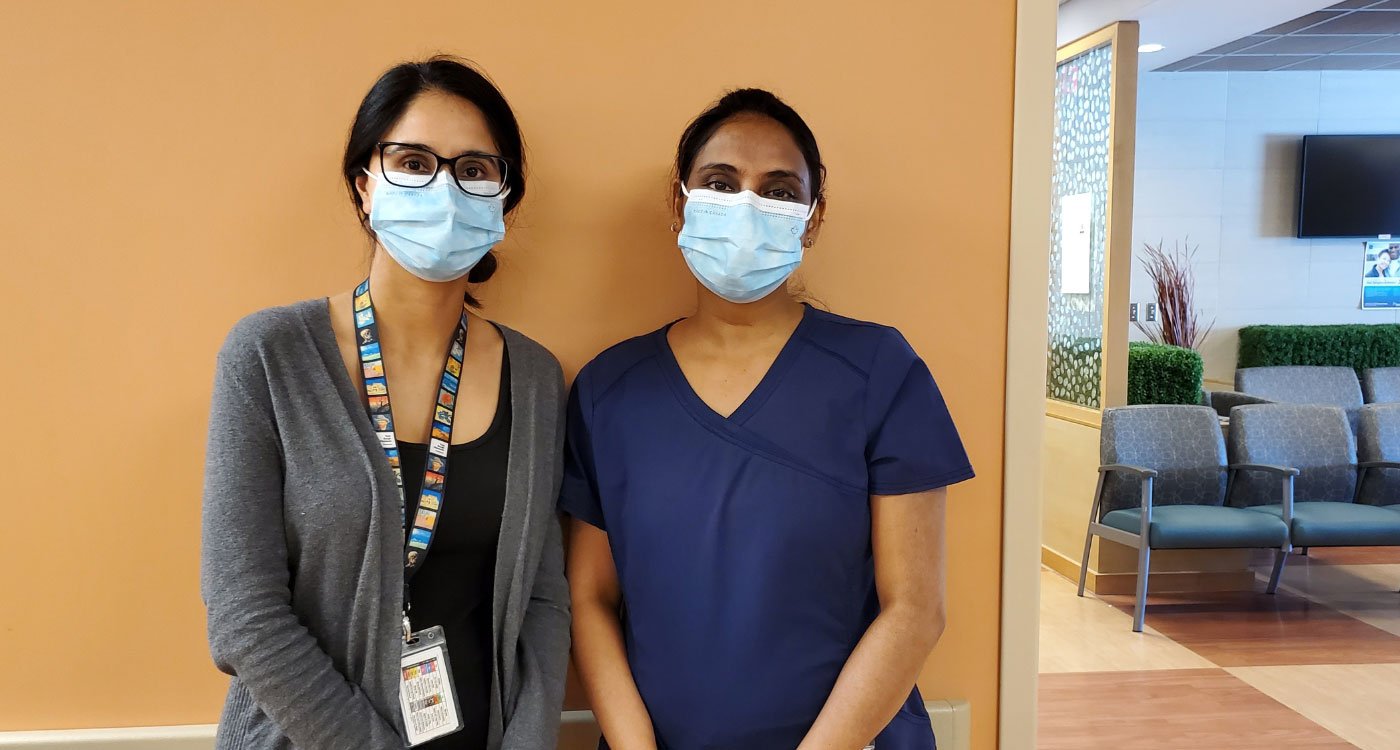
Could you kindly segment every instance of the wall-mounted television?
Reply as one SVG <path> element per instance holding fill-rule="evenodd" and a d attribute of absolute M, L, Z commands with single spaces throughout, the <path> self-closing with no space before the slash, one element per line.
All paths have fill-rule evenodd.
<path fill-rule="evenodd" d="M 1310 135 L 1303 137 L 1299 204 L 1298 237 L 1377 237 L 1383 235 L 1400 235 L 1400 135 Z"/>

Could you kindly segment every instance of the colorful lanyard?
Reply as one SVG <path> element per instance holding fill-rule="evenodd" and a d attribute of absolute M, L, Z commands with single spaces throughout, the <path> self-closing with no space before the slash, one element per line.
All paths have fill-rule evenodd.
<path fill-rule="evenodd" d="M 429 446 L 416 514 L 410 527 L 407 517 L 399 450 L 374 309 L 367 279 L 357 287 L 354 296 L 354 318 L 369 417 L 394 473 L 401 501 L 401 519 L 406 539 L 404 562 L 405 572 L 405 627 L 407 631 L 408 584 L 414 572 L 422 565 L 432 541 L 444 498 L 454 411 L 463 361 L 469 310 L 464 302 L 462 314 L 447 354 L 433 416 Z"/>

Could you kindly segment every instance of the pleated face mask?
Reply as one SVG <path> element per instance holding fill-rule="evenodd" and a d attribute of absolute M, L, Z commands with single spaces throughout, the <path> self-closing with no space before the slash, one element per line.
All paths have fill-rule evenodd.
<path fill-rule="evenodd" d="M 423 187 L 400 187 L 367 170 L 377 182 L 370 211 L 370 227 L 393 259 L 412 274 L 428 281 L 442 282 L 455 280 L 467 274 L 505 235 L 503 209 L 505 195 L 487 198 L 469 194 L 445 172 L 439 173 L 432 183 Z M 483 193 L 495 189 L 497 184 L 486 182 L 480 185 Z M 405 175 L 405 182 L 413 179 L 413 175 Z"/>
<path fill-rule="evenodd" d="M 737 303 L 747 303 L 762 299 L 782 285 L 803 261 L 803 235 L 816 207 L 761 197 L 753 192 L 727 193 L 706 189 L 689 190 L 681 186 L 687 200 L 684 210 L 684 225 L 678 237 L 678 244 L 691 271 L 706 288 L 722 298 Z"/>

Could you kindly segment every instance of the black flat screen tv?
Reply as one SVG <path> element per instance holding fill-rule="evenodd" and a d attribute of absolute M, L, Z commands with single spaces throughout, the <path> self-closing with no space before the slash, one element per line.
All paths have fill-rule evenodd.
<path fill-rule="evenodd" d="M 1299 204 L 1298 237 L 1377 237 L 1383 235 L 1400 235 L 1400 135 L 1311 135 L 1303 137 Z"/>

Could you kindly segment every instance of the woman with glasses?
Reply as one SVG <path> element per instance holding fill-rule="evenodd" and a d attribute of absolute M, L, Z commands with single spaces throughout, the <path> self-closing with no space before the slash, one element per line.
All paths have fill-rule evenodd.
<path fill-rule="evenodd" d="M 799 114 L 765 90 L 732 91 L 691 123 L 680 138 L 672 195 L 679 250 L 698 282 L 694 315 L 603 352 L 580 373 L 571 396 L 562 509 L 572 517 L 569 553 L 576 663 L 608 745 L 619 750 L 849 749 L 933 750 L 935 738 L 914 681 L 943 628 L 944 487 L 973 476 L 958 434 L 928 369 L 895 329 L 823 312 L 794 298 L 787 281 L 819 236 L 825 209 L 825 173 L 815 139 Z"/>
<path fill-rule="evenodd" d="M 479 72 L 449 57 L 396 66 L 379 78 L 359 107 L 344 154 L 343 175 L 355 208 L 373 243 L 367 278 L 351 291 L 254 314 L 236 325 L 219 355 L 206 474 L 202 574 L 212 656 L 232 680 L 218 734 L 219 748 L 543 748 L 555 746 L 569 646 L 569 609 L 555 502 L 560 481 L 563 393 L 560 366 L 540 345 L 479 315 L 472 291 L 497 268 L 493 250 L 525 193 L 523 145 L 515 115 L 499 91 Z"/>

